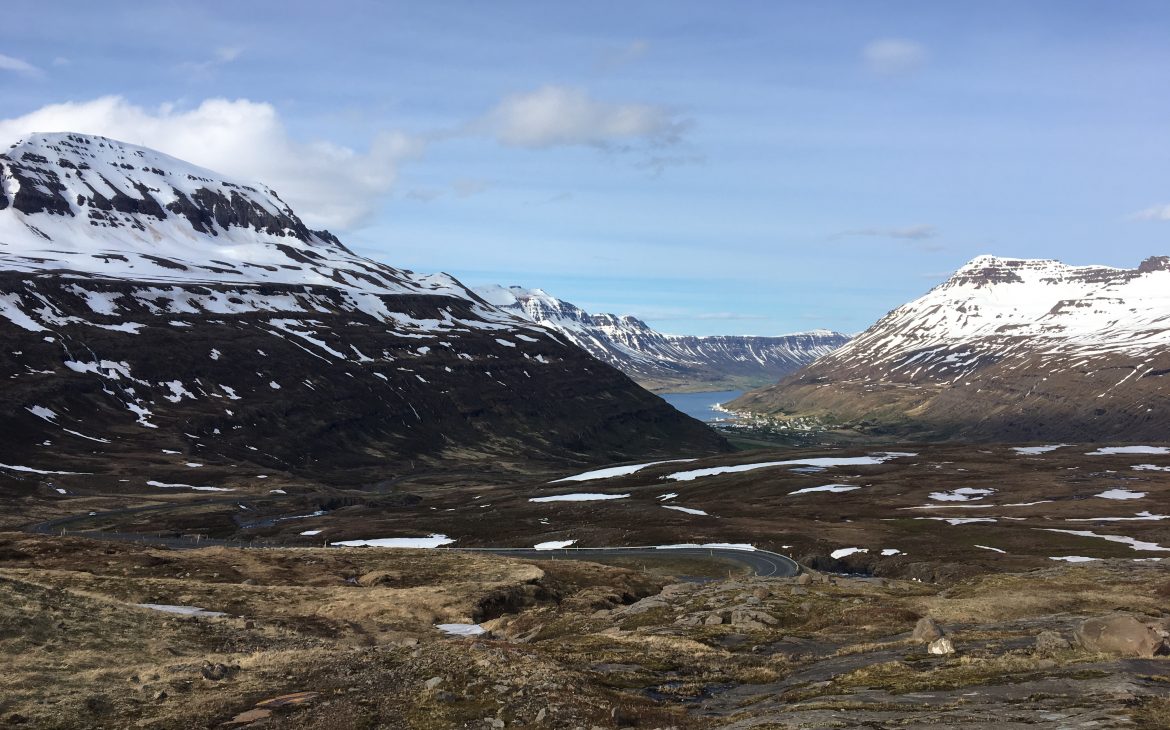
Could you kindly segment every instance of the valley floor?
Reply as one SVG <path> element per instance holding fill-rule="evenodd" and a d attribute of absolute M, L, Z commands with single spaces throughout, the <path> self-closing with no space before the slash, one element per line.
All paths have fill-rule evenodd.
<path fill-rule="evenodd" d="M 508 470 L 407 474 L 362 488 L 319 485 L 272 472 L 264 480 L 225 465 L 186 466 L 184 454 L 121 463 L 117 475 L 15 473 L 0 532 L 0 651 L 10 667 L 0 698 L 0 722 L 36 727 L 564 728 L 1049 727 L 1166 727 L 1170 722 L 1170 661 L 1150 650 L 1125 656 L 1073 639 L 1087 618 L 1122 613 L 1156 637 L 1170 629 L 1170 576 L 1162 560 L 1170 550 L 1170 448 L 1162 445 L 909 445 L 863 448 L 774 449 L 564 472 Z M 410 546 L 489 547 L 749 544 L 796 558 L 806 571 L 795 578 L 762 578 L 714 553 L 658 551 L 602 556 L 608 564 L 439 550 L 323 546 L 339 543 Z M 915 627 L 926 616 L 941 624 L 956 652 L 933 655 Z M 461 638 L 443 634 L 436 624 L 479 625 L 487 633 Z"/>

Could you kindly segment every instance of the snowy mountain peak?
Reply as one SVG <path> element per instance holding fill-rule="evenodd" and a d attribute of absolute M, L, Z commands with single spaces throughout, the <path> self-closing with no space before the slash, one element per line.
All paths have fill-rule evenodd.
<path fill-rule="evenodd" d="M 94 228 L 138 227 L 151 221 L 163 221 L 174 216 L 185 218 L 193 230 L 213 236 L 232 233 L 235 228 L 248 229 L 278 238 L 294 238 L 306 244 L 329 236 L 310 231 L 276 193 L 262 184 L 232 179 L 150 149 L 102 137 L 65 133 L 31 135 L 13 146 L 1 157 L 8 168 L 4 177 L 3 196 L 12 200 L 12 208 L 23 214 L 43 213 L 87 219 Z"/>
<path fill-rule="evenodd" d="M 637 317 L 604 313 L 592 314 L 543 290 L 520 287 L 486 286 L 473 289 L 485 301 L 560 334 L 595 357 L 616 367 L 647 386 L 665 388 L 703 384 L 719 387 L 750 383 L 769 382 L 841 346 L 849 339 L 841 334 L 824 330 L 773 337 L 729 336 L 679 336 L 659 333 Z"/>
<path fill-rule="evenodd" d="M 1170 259 L 1155 256 L 1133 270 L 1099 266 L 1071 266 L 1057 261 L 979 257 L 960 269 L 954 276 L 922 297 L 896 309 L 834 356 L 839 358 L 856 357 L 862 351 L 881 362 L 894 362 L 913 353 L 932 351 L 940 354 L 950 347 L 980 339 L 988 346 L 999 340 L 995 350 L 1023 337 L 1033 338 L 1033 347 L 1069 352 L 1088 347 L 1099 350 L 1139 350 L 1170 341 Z M 922 354 L 915 362 L 922 364 L 929 358 Z"/>
<path fill-rule="evenodd" d="M 1097 266 L 1074 266 L 1051 260 L 1008 259 L 982 255 L 968 263 L 941 285 L 893 311 L 837 351 L 773 387 L 746 396 L 738 406 L 752 410 L 825 415 L 846 420 L 907 416 L 931 428 L 961 429 L 1039 438 L 1104 438 L 1106 434 L 1161 433 L 1166 424 L 1155 405 L 1164 402 L 1170 360 L 1170 257 L 1154 256 L 1132 269 Z"/>
<path fill-rule="evenodd" d="M 439 293 L 469 297 L 463 287 L 446 275 L 420 276 L 356 256 L 328 231 L 311 231 L 272 189 L 258 183 L 232 179 L 157 151 L 98 136 L 56 133 L 30 135 L 0 155 L 0 268 L 25 272 L 64 270 L 110 278 L 159 281 L 260 282 L 320 285 L 377 293 Z"/>
<path fill-rule="evenodd" d="M 948 287 L 970 285 L 977 287 L 998 284 L 1021 283 L 1049 283 L 1068 280 L 1099 281 L 1126 270 L 1096 265 L 1074 266 L 1052 259 L 1020 259 L 983 255 L 975 258 L 957 270 L 953 276 L 941 286 Z"/>
<path fill-rule="evenodd" d="M 0 435 L 9 464 L 54 464 L 80 458 L 87 476 L 118 472 L 139 458 L 148 461 L 137 488 L 183 487 L 185 478 L 160 475 L 156 455 L 200 451 L 198 467 L 206 456 L 254 475 L 260 467 L 367 486 L 405 468 L 514 454 L 517 458 L 611 461 L 725 448 L 719 437 L 542 327 L 488 305 L 449 276 L 415 274 L 355 255 L 328 233 L 313 231 L 268 187 L 222 176 L 160 153 L 100 137 L 56 134 L 31 136 L 0 155 L 0 379 Z M 0 489 L 13 483 L 10 470 L 0 475 Z M 51 473 L 30 465 L 28 474 Z"/>

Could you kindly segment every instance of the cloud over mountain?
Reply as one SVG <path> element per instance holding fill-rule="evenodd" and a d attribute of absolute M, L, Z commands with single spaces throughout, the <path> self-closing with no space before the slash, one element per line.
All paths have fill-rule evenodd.
<path fill-rule="evenodd" d="M 423 144 L 399 132 L 383 132 L 363 151 L 327 142 L 305 142 L 292 138 L 276 109 L 270 104 L 247 100 L 207 99 L 194 108 L 182 109 L 170 103 L 151 108 L 136 105 L 119 96 L 107 96 L 87 101 L 53 104 L 19 117 L 0 120 L 0 143 L 11 144 L 31 133 L 70 131 L 101 135 L 145 145 L 238 178 L 262 181 L 277 191 L 291 206 L 303 211 L 306 223 L 312 227 L 344 230 L 354 227 L 370 214 L 396 181 L 399 162 L 420 152 Z"/>

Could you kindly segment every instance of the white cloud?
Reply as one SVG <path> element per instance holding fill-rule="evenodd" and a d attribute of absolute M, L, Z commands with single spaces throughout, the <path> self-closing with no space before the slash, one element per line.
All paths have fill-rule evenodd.
<path fill-rule="evenodd" d="M 365 152 L 326 142 L 304 142 L 291 138 L 273 105 L 245 100 L 207 99 L 195 108 L 181 110 L 171 103 L 154 108 L 139 107 L 118 96 L 109 96 L 87 101 L 50 105 L 15 119 L 0 119 L 0 143 L 5 147 L 32 132 L 73 132 L 95 134 L 146 146 L 235 178 L 259 181 L 271 187 L 313 228 L 349 229 L 361 223 L 396 182 L 398 164 L 422 151 L 422 143 L 401 133 L 388 132 L 377 136 Z"/>
<path fill-rule="evenodd" d="M 1155 221 L 1170 221 L 1170 204 L 1163 204 L 1149 207 L 1133 214 L 1131 217 L 1136 220 Z"/>
<path fill-rule="evenodd" d="M 566 146 L 589 146 L 612 151 L 627 151 L 670 146 L 679 143 L 688 123 L 664 107 L 639 103 L 612 103 L 593 99 L 583 89 L 549 85 L 531 92 L 513 94 L 504 99 L 486 115 L 472 125 L 473 130 L 489 134 L 505 146 L 539 149 Z"/>
<path fill-rule="evenodd" d="M 872 41 L 862 49 L 862 58 L 867 68 L 872 72 L 884 75 L 896 75 L 915 71 L 925 63 L 928 55 L 926 49 L 920 44 L 907 40 L 890 38 Z"/>
<path fill-rule="evenodd" d="M 33 75 L 41 74 L 41 70 L 37 67 L 21 59 L 1 54 L 0 55 L 0 71 L 8 71 Z"/>

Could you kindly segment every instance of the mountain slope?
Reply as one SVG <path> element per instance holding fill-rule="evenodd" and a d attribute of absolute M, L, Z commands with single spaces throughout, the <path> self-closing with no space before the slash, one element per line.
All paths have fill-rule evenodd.
<path fill-rule="evenodd" d="M 708 337 L 665 335 L 650 328 L 645 322 L 629 315 L 591 314 L 542 290 L 517 287 L 488 286 L 474 288 L 476 293 L 497 307 L 526 318 L 562 335 L 595 357 L 618 368 L 648 388 L 661 390 L 732 387 L 772 381 L 837 348 L 849 339 L 843 335 L 823 330 L 773 337 L 735 336 L 712 336 Z"/>
<path fill-rule="evenodd" d="M 230 180 L 153 151 L 98 137 L 50 133 L 29 137 L 0 156 L 0 370 L 7 384 L 0 394 L 0 476 L 36 480 L 53 471 L 93 471 L 99 480 L 143 454 L 178 453 L 157 471 L 210 461 L 343 482 L 382 479 L 408 465 L 439 469 L 455 463 L 592 462 L 722 450 L 722 439 L 547 330 L 485 305 L 449 275 L 417 275 L 354 255 L 329 233 L 309 230 L 274 192 L 261 186 Z"/>
<path fill-rule="evenodd" d="M 1135 269 L 1066 265 L 1056 261 L 1007 259 L 984 256 L 971 261 L 948 280 L 919 299 L 897 308 L 841 349 L 772 386 L 749 393 L 729 406 L 737 410 L 804 415 L 927 436 L 969 436 L 982 438 L 1092 440 L 1165 439 L 1170 425 L 1170 257 L 1152 257 Z"/>

